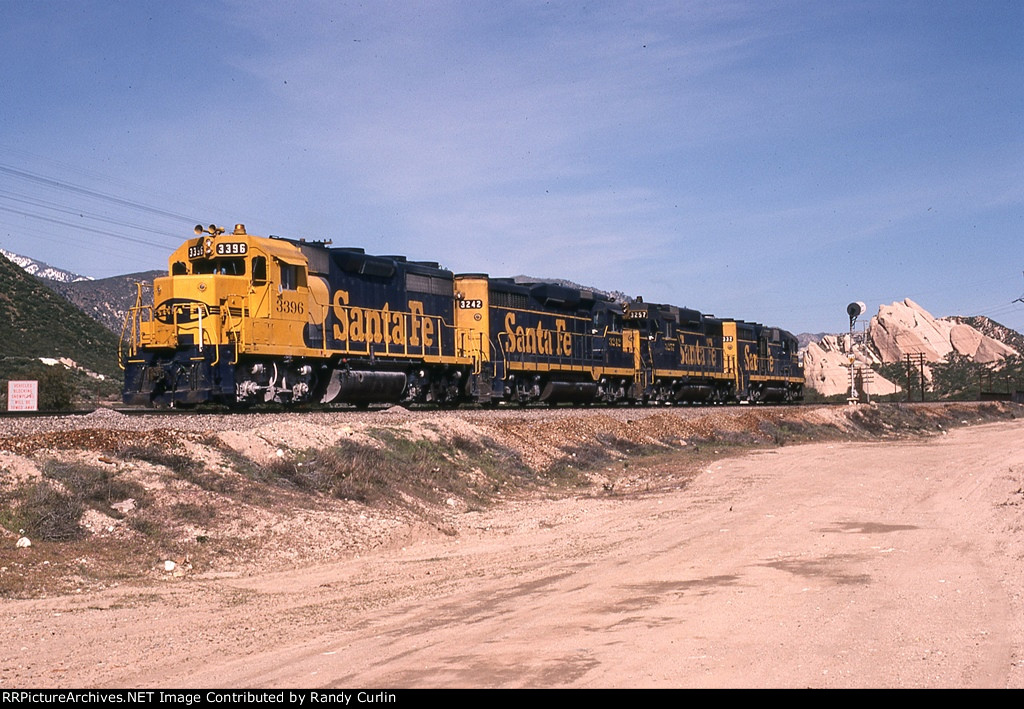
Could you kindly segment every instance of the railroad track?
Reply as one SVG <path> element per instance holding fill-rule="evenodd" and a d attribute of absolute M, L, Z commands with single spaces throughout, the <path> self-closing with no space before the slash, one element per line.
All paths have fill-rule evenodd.
<path fill-rule="evenodd" d="M 449 413 L 463 411 L 483 412 L 487 411 L 520 412 L 557 410 L 598 411 L 636 410 L 641 411 L 672 410 L 705 410 L 800 409 L 820 407 L 846 407 L 850 405 L 845 402 L 812 402 L 751 404 L 743 403 L 709 405 L 645 404 L 630 404 L 582 406 L 552 406 L 541 404 L 533 404 L 525 406 L 507 405 L 496 407 L 487 407 L 471 404 L 464 404 L 454 408 L 420 405 L 407 406 L 392 404 L 380 404 L 361 409 L 354 406 L 341 406 L 288 408 L 283 406 L 253 407 L 241 409 L 222 406 L 205 406 L 185 408 L 98 407 L 90 409 L 43 411 L 0 411 L 0 419 L 78 417 L 109 411 L 128 416 L 223 416 L 299 414 L 304 413 L 373 413 L 387 410 L 398 406 L 414 412 L 437 411 Z M 938 401 L 888 402 L 871 402 L 880 405 L 942 406 L 954 403 L 969 402 Z"/>

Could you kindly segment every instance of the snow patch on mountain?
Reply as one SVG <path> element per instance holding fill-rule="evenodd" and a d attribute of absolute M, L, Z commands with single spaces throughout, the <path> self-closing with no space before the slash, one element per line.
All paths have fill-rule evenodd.
<path fill-rule="evenodd" d="M 0 249 L 0 254 L 17 265 L 30 274 L 39 278 L 63 283 L 67 283 L 92 280 L 92 278 L 54 267 L 43 262 L 2 249 Z"/>

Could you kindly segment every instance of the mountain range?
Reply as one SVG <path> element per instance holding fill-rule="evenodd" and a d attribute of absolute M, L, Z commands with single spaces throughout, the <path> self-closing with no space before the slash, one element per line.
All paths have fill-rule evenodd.
<path fill-rule="evenodd" d="M 120 336 L 127 311 L 135 304 L 137 296 L 137 283 L 151 283 L 154 278 L 165 272 L 156 270 L 135 273 L 101 279 L 95 279 L 58 268 L 37 260 L 0 249 L 0 254 L 65 298 L 86 314 L 103 325 L 114 334 Z"/>
<path fill-rule="evenodd" d="M 59 283 L 69 283 L 92 280 L 88 277 L 80 275 L 63 269 L 57 268 L 31 258 L 0 249 L 0 254 L 30 274 L 48 281 Z"/>
<path fill-rule="evenodd" d="M 118 337 L 48 286 L 55 282 L 31 275 L 21 266 L 4 257 L 0 257 L 0 379 L 5 383 L 0 389 L 0 400 L 7 395 L 6 381 L 23 379 L 39 381 L 39 401 L 41 409 L 64 408 L 76 401 L 104 399 L 118 395 L 121 373 L 118 363 Z M 53 273 L 43 267 L 34 272 Z"/>

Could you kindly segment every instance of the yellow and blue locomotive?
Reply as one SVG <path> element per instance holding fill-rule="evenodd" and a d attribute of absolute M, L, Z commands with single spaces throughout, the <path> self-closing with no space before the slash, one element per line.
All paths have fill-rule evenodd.
<path fill-rule="evenodd" d="M 705 315 L 695 310 L 670 305 L 645 303 L 639 300 L 624 305 L 627 330 L 634 332 L 638 343 L 636 369 L 642 379 L 637 389 L 645 398 L 663 402 L 724 403 L 735 401 L 762 402 L 793 402 L 802 399 L 804 379 L 799 359 L 797 339 L 790 332 L 753 323 Z"/>
<path fill-rule="evenodd" d="M 402 402 L 453 405 L 462 402 L 560 403 L 790 401 L 801 398 L 803 379 L 792 334 L 742 321 L 717 319 L 686 308 L 637 302 L 619 304 L 595 292 L 547 283 L 525 283 L 478 274 L 454 274 L 435 263 L 367 254 L 359 248 L 331 248 L 327 243 L 250 235 L 240 223 L 230 234 L 215 226 L 196 227 L 196 237 L 179 247 L 169 258 L 169 275 L 154 280 L 152 304 L 143 303 L 142 289 L 126 320 L 120 356 L 125 372 L 124 402 L 145 405 L 189 405 L 204 402 L 243 404 L 270 402 L 290 404 Z"/>

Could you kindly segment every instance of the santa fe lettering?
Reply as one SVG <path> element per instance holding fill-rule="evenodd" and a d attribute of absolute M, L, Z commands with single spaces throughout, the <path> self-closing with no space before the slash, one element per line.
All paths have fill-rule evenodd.
<path fill-rule="evenodd" d="M 334 339 L 342 342 L 384 344 L 390 346 L 404 346 L 407 340 L 410 347 L 432 347 L 435 343 L 436 322 L 430 317 L 424 315 L 424 304 L 419 301 L 409 301 L 409 312 L 393 312 L 387 302 L 380 310 L 350 306 L 350 292 L 338 289 L 334 294 L 332 308 L 336 321 L 333 326 Z"/>
<path fill-rule="evenodd" d="M 565 319 L 555 319 L 555 331 L 545 329 L 539 321 L 535 327 L 525 328 L 516 324 L 516 314 L 510 311 L 506 315 L 504 323 L 508 352 L 513 353 L 566 356 L 572 356 L 572 334 L 566 331 L 567 323 Z"/>

